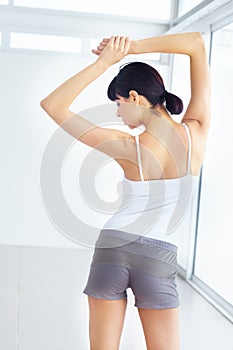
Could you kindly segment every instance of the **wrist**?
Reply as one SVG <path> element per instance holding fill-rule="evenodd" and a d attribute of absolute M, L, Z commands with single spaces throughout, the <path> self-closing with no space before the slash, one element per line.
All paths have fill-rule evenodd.
<path fill-rule="evenodd" d="M 108 69 L 110 65 L 107 61 L 100 57 L 98 57 L 94 64 L 98 67 L 98 69 L 104 72 L 104 71 Z"/>
<path fill-rule="evenodd" d="M 136 53 L 137 41 L 132 41 L 131 40 L 129 49 L 128 54 L 135 54 Z"/>

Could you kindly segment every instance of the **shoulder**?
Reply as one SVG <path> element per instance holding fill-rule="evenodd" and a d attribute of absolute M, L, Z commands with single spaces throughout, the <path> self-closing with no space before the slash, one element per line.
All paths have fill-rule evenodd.
<path fill-rule="evenodd" d="M 193 160 L 193 162 L 194 168 L 198 169 L 201 168 L 205 156 L 206 148 L 208 137 L 210 127 L 210 123 L 201 124 L 197 121 L 195 120 L 191 120 L 183 119 L 181 123 L 185 123 L 188 127 L 190 132 L 191 142 L 191 156 Z"/>
<path fill-rule="evenodd" d="M 202 142 L 200 143 L 206 142 L 208 135 L 210 127 L 210 122 L 206 123 L 200 123 L 198 120 L 190 119 L 183 118 L 181 122 L 181 123 L 185 123 L 188 126 L 190 133 L 192 141 L 197 141 Z"/>

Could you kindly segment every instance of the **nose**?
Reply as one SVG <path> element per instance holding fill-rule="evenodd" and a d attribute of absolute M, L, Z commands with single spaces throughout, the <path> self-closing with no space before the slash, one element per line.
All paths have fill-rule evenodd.
<path fill-rule="evenodd" d="M 120 111 L 118 107 L 117 112 L 117 116 L 120 117 L 121 117 Z"/>

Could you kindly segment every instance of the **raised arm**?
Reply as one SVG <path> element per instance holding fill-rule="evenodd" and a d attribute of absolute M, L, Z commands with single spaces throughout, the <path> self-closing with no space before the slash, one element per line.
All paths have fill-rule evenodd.
<path fill-rule="evenodd" d="M 92 82 L 102 74 L 113 64 L 121 60 L 128 52 L 130 45 L 130 39 L 127 37 L 112 36 L 108 43 L 99 55 L 96 61 L 85 68 L 70 78 L 58 87 L 42 100 L 40 102 L 41 107 L 47 112 L 50 117 L 66 131 L 81 142 L 102 152 L 107 154 L 116 160 L 121 164 L 122 160 L 127 157 L 126 150 L 126 144 L 128 144 L 129 134 L 120 130 L 102 127 L 84 118 L 78 114 L 73 113 L 69 108 L 70 105 L 77 96 Z"/>
<path fill-rule="evenodd" d="M 181 54 L 187 54 L 190 58 L 190 67 L 191 89 L 191 97 L 186 111 L 182 120 L 182 122 L 189 121 L 194 121 L 198 122 L 202 129 L 208 128 L 210 124 L 210 76 L 208 60 L 204 42 L 201 33 L 197 32 L 191 32 L 189 33 L 173 34 L 149 38 L 132 42 L 129 53 L 133 54 L 155 52 Z"/>
<path fill-rule="evenodd" d="M 156 52 L 176 54 L 184 54 L 190 56 L 190 67 L 191 89 L 191 97 L 186 111 L 181 122 L 192 121 L 203 130 L 208 128 L 210 124 L 210 75 L 207 55 L 204 42 L 201 33 L 197 32 L 190 32 L 186 33 L 174 34 L 152 37 L 131 42 L 128 54 L 135 54 Z M 92 52 L 99 55 L 107 43 L 109 39 L 103 39 L 97 49 Z"/>
<path fill-rule="evenodd" d="M 105 48 L 99 55 L 98 59 L 93 63 L 89 65 L 82 70 L 66 81 L 52 92 L 40 102 L 41 107 L 59 124 L 61 124 L 68 118 L 74 114 L 69 109 L 69 107 L 74 100 L 84 89 L 101 75 L 113 64 L 121 60 L 128 52 L 130 45 L 130 39 L 127 37 L 112 36 Z M 86 127 L 86 122 L 83 121 L 85 124 L 83 128 L 84 130 Z"/>

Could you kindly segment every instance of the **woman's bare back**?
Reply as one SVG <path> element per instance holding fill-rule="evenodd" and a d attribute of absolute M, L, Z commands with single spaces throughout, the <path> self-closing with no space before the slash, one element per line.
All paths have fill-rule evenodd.
<path fill-rule="evenodd" d="M 163 135 L 154 135 L 145 130 L 139 137 L 143 176 L 145 180 L 162 179 L 171 179 L 187 175 L 188 138 L 185 128 L 181 123 L 174 123 L 172 125 L 172 129 Z M 205 153 L 207 134 L 208 130 L 202 130 L 198 123 L 194 121 L 185 121 L 186 125 L 189 127 L 191 139 L 191 163 L 190 174 L 195 176 L 199 174 Z M 125 159 L 116 159 L 124 171 L 124 173 L 126 178 L 133 181 L 139 181 L 141 180 L 139 171 L 136 148 L 136 141 L 134 136 L 130 135 L 126 147 L 126 155 Z"/>

